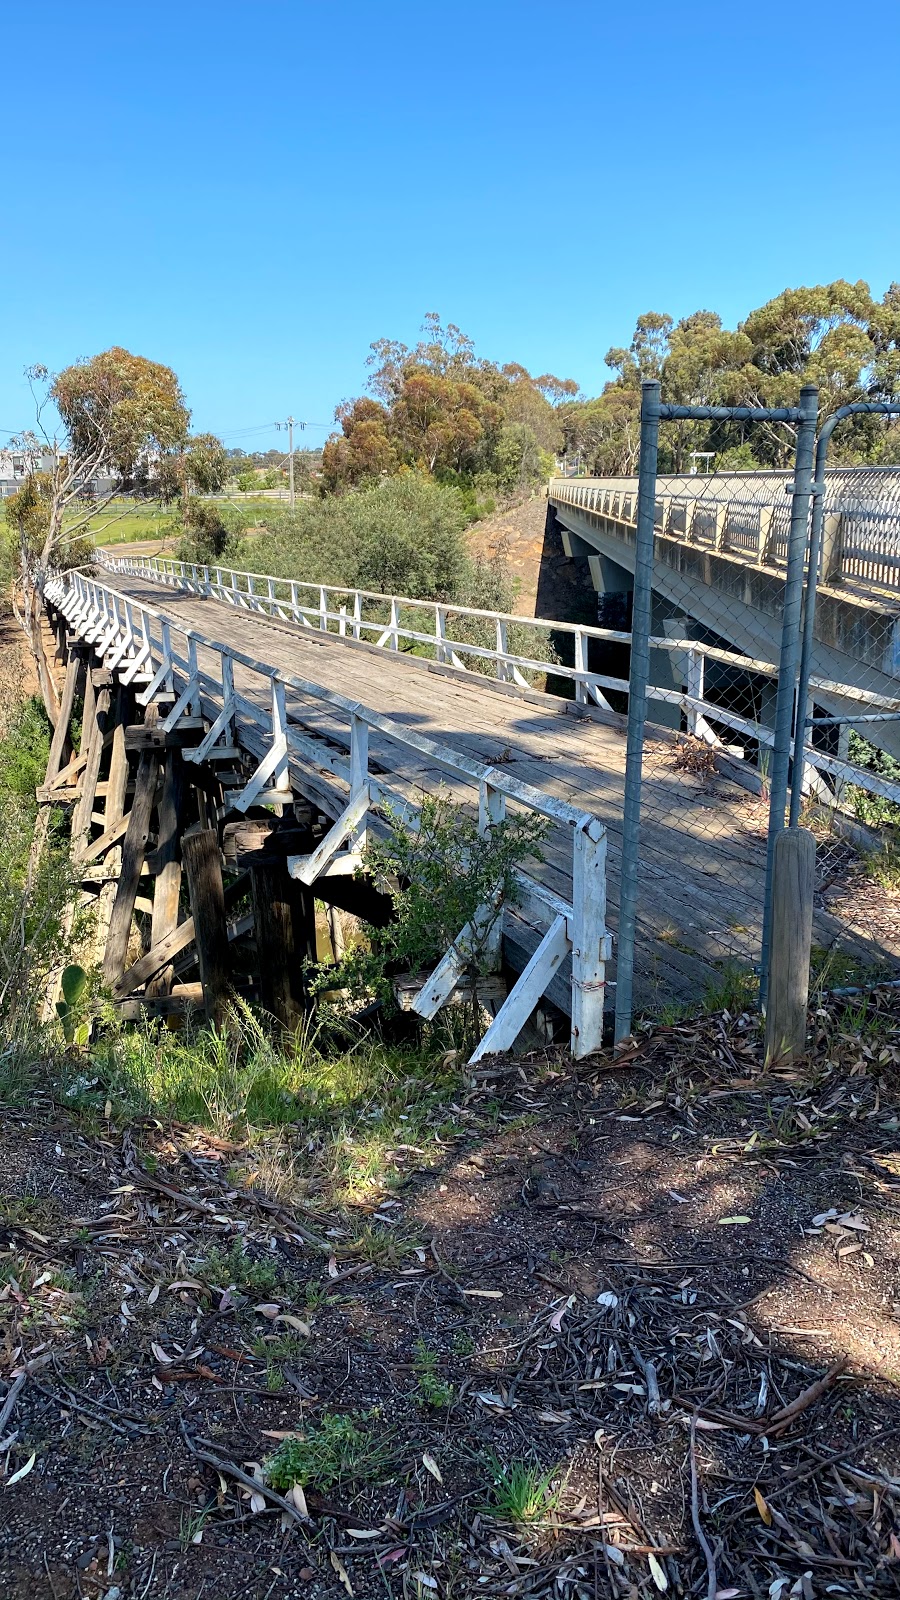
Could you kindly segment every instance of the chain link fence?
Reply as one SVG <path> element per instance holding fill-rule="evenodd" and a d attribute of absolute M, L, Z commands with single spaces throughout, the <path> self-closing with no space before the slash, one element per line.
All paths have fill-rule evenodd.
<path fill-rule="evenodd" d="M 550 491 L 573 553 L 588 556 L 599 596 L 599 617 L 633 633 L 629 694 L 614 709 L 630 709 L 617 977 L 617 1033 L 628 1033 L 633 1009 L 664 1011 L 687 993 L 717 992 L 727 999 L 750 993 L 766 963 L 768 865 L 775 833 L 789 818 L 813 829 L 818 843 L 813 963 L 816 982 L 840 988 L 900 970 L 900 861 L 893 835 L 900 809 L 900 469 L 867 467 L 814 471 L 815 395 L 805 411 L 766 413 L 767 421 L 803 444 L 798 471 L 656 474 L 642 457 L 647 488 L 645 535 L 640 547 L 640 479 L 556 480 Z M 804 643 L 804 589 L 810 521 L 820 536 L 812 561 L 820 575 L 812 626 Z M 598 674 L 609 669 L 611 647 L 592 639 L 590 665 Z M 705 408 L 659 407 L 654 429 L 671 415 L 707 416 Z"/>

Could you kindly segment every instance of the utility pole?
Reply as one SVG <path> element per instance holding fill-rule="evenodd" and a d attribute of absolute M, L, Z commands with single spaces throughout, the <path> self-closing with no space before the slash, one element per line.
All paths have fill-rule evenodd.
<path fill-rule="evenodd" d="M 291 510 L 295 509 L 294 451 L 293 434 L 294 427 L 298 426 L 302 431 L 307 426 L 305 422 L 295 422 L 294 416 L 289 416 L 284 423 L 276 422 L 275 426 L 278 431 L 285 427 L 289 434 L 289 494 Z"/>
<path fill-rule="evenodd" d="M 291 509 L 295 510 L 294 460 L 293 445 L 293 432 L 294 420 L 291 415 L 288 419 L 289 439 L 289 482 L 290 504 Z"/>

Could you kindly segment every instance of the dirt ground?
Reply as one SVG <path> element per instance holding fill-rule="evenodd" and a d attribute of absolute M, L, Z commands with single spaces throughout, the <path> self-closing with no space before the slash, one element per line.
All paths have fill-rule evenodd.
<path fill-rule="evenodd" d="M 600 1056 L 578 1068 L 555 1054 L 491 1065 L 460 1081 L 453 1117 L 471 1133 L 448 1139 L 439 1166 L 423 1169 L 415 1146 L 391 1151 L 392 1182 L 364 1208 L 329 1216 L 302 1201 L 307 1129 L 291 1127 L 293 1201 L 261 1190 L 251 1153 L 187 1127 L 84 1121 L 45 1097 L 0 1115 L 0 1455 L 0 1593 L 18 1597 L 196 1600 L 373 1597 L 720 1595 L 896 1594 L 900 1575 L 900 996 L 885 990 L 874 1003 L 819 1013 L 811 1062 L 783 1073 L 762 1070 L 755 1019 L 722 1015 L 654 1033 L 617 1066 Z M 336 1471 L 307 1465 L 301 1489 L 277 1500 L 260 1467 L 288 1433 L 314 1445 L 349 1416 L 356 1449 Z"/>

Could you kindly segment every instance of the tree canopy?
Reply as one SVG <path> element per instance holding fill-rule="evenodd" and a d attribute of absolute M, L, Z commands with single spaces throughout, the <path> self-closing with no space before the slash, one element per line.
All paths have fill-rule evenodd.
<path fill-rule="evenodd" d="M 373 342 L 367 362 L 371 395 L 345 402 L 335 413 L 342 431 L 328 440 L 323 453 L 323 476 L 328 489 L 340 490 L 372 482 L 409 466 L 451 481 L 482 479 L 485 486 L 509 488 L 533 482 L 552 466 L 551 453 L 563 446 L 557 411 L 561 401 L 578 393 L 576 381 L 547 374 L 534 378 L 519 364 L 498 365 L 476 355 L 473 341 L 453 323 L 443 326 L 437 313 L 426 315 L 420 341 L 413 349 L 386 337 Z"/>
<path fill-rule="evenodd" d="M 796 404 L 803 384 L 817 383 L 823 417 L 842 404 L 863 400 L 892 400 L 900 394 L 900 285 L 893 283 L 879 301 L 865 282 L 836 281 L 830 284 L 787 289 L 747 316 L 733 331 L 724 327 L 719 314 L 704 309 L 676 321 L 666 313 L 648 312 L 639 317 L 629 346 L 608 350 L 605 360 L 616 375 L 597 398 L 566 402 L 558 412 L 568 451 L 579 451 L 588 470 L 604 474 L 631 473 L 636 469 L 641 380 L 659 378 L 664 399 L 682 404 L 778 407 Z M 793 431 L 783 424 L 665 423 L 661 432 L 661 466 L 684 471 L 691 450 L 713 450 L 721 460 L 750 466 L 786 466 L 792 457 Z M 842 428 L 831 456 L 837 461 L 895 460 L 900 452 L 899 432 L 876 419 L 862 418 Z"/>

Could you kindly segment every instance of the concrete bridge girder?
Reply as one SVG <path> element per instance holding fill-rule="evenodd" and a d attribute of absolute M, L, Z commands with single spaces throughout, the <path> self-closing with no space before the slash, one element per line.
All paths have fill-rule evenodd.
<path fill-rule="evenodd" d="M 778 571 L 657 533 L 653 579 L 655 594 L 730 643 L 736 650 L 756 658 L 778 662 L 785 576 Z M 818 593 L 812 676 L 844 683 L 887 697 L 897 697 L 900 666 L 900 608 L 891 602 L 846 595 L 822 586 Z M 597 592 L 619 592 L 633 583 L 635 526 L 584 508 L 553 502 L 567 555 L 587 559 Z M 881 747 L 900 759 L 900 723 L 867 724 L 864 732 Z M 857 702 L 817 691 L 815 701 L 833 715 L 859 713 Z"/>

